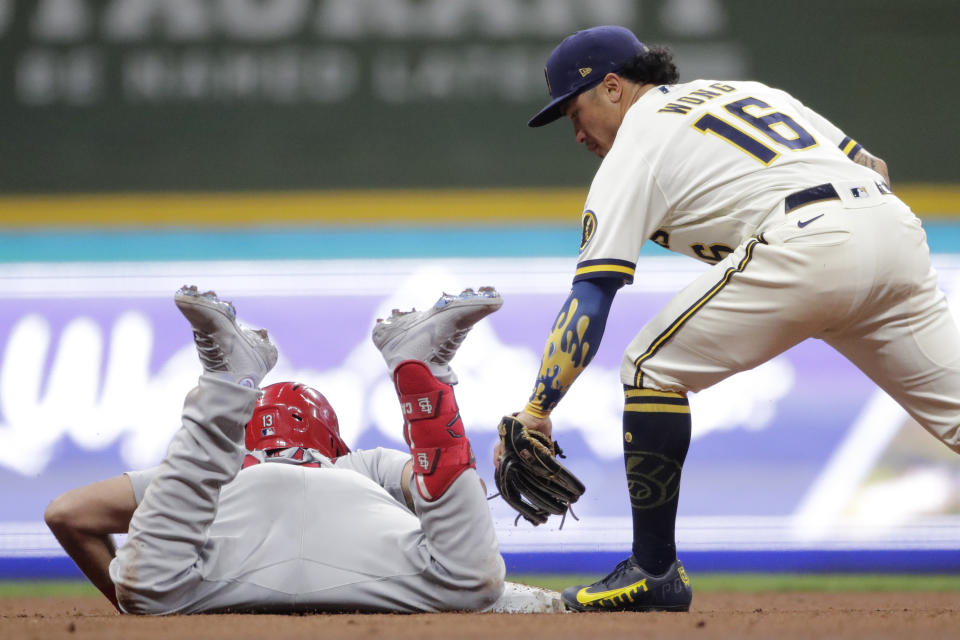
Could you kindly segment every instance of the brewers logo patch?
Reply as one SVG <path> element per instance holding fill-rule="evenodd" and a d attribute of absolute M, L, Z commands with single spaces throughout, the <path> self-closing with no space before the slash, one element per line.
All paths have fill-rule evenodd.
<path fill-rule="evenodd" d="M 585 210 L 582 216 L 582 236 L 579 250 L 582 252 L 595 234 L 597 227 L 597 221 L 595 213 L 591 210 Z"/>

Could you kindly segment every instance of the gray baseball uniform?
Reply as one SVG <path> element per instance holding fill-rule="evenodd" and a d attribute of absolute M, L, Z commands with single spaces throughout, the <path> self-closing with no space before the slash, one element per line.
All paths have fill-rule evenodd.
<path fill-rule="evenodd" d="M 441 498 L 427 503 L 413 490 L 416 515 L 401 504 L 400 472 L 409 455 L 382 449 L 358 452 L 317 468 L 288 464 L 258 464 L 239 473 L 244 455 L 244 431 L 257 399 L 257 391 L 204 374 L 185 400 L 182 424 L 160 466 L 148 472 L 130 474 L 138 501 L 126 541 L 109 567 L 124 612 L 153 614 L 206 612 L 229 610 L 291 612 L 321 610 L 400 611 L 481 610 L 496 601 L 503 589 L 504 570 L 484 493 L 475 470 L 467 469 Z"/>

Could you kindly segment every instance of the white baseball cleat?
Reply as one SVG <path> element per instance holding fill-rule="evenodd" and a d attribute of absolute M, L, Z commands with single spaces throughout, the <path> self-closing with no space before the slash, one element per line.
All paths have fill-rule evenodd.
<path fill-rule="evenodd" d="M 506 581 L 504 585 L 504 592 L 496 602 L 483 611 L 489 613 L 567 613 L 566 608 L 563 603 L 559 592 L 537 587 Z"/>
<path fill-rule="evenodd" d="M 476 322 L 499 309 L 503 303 L 501 295 L 492 287 L 482 287 L 477 291 L 468 288 L 456 296 L 444 293 L 434 306 L 424 311 L 401 312 L 395 309 L 387 319 L 378 319 L 372 333 L 373 342 L 381 352 L 391 373 L 400 362 L 413 359 L 426 363 L 435 377 L 442 382 L 454 385 L 458 378 L 449 364 L 467 334 Z"/>
<path fill-rule="evenodd" d="M 236 310 L 229 301 L 220 300 L 214 291 L 199 293 L 196 286 L 184 286 L 175 293 L 175 304 L 191 324 L 198 353 L 205 372 L 226 374 L 240 385 L 257 388 L 262 379 L 276 363 L 278 355 L 265 330 L 255 330 L 243 327 L 236 320 Z"/>

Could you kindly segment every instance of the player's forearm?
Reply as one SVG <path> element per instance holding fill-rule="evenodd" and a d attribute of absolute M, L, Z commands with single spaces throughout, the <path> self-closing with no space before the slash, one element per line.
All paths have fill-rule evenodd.
<path fill-rule="evenodd" d="M 604 280 L 592 281 L 588 280 L 575 283 L 570 295 L 561 309 L 548 337 L 534 389 L 525 409 L 527 413 L 538 418 L 546 418 L 594 356 L 602 338 L 608 314 L 616 291 L 621 284 Z"/>
<path fill-rule="evenodd" d="M 110 534 L 126 532 L 137 505 L 131 481 L 125 474 L 72 490 L 54 499 L 47 508 L 44 517 L 49 528 L 67 553 L 90 580 L 116 607 L 117 603 L 114 586 L 109 576 L 109 565 L 117 550 Z"/>
<path fill-rule="evenodd" d="M 891 184 L 888 169 L 886 162 L 861 148 L 853 158 L 853 161 L 869 168 L 880 174 L 884 179 L 888 186 Z"/>
<path fill-rule="evenodd" d="M 109 574 L 109 566 L 116 553 L 116 549 L 113 539 L 109 534 L 97 535 L 71 530 L 52 531 L 66 552 L 85 575 L 119 611 L 115 588 Z"/>
<path fill-rule="evenodd" d="M 94 532 L 82 529 L 69 511 L 58 511 L 60 507 L 55 500 L 47 510 L 46 520 L 50 529 L 67 554 L 84 574 L 119 611 L 114 585 L 109 575 L 109 565 L 117 550 L 110 533 Z"/>

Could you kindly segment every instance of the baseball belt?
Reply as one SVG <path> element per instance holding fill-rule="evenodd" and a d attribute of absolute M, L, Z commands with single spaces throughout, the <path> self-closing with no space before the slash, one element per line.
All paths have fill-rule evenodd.
<path fill-rule="evenodd" d="M 826 183 L 795 192 L 785 198 L 785 213 L 802 206 L 823 200 L 840 199 L 840 195 L 834 185 L 830 183 Z M 881 194 L 891 194 L 892 192 L 888 186 L 882 182 L 877 182 L 876 185 Z"/>

